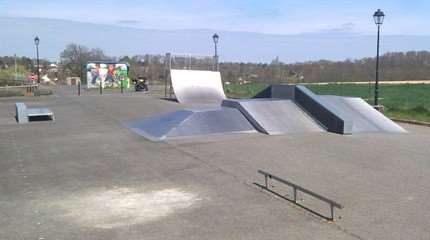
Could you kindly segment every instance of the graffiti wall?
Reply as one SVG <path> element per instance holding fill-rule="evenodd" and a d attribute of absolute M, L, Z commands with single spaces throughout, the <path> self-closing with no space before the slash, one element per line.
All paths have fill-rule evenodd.
<path fill-rule="evenodd" d="M 128 76 L 128 65 L 124 63 L 87 63 L 86 70 L 87 68 L 87 88 L 99 88 L 101 83 L 102 88 L 117 88 L 121 87 L 121 83 L 123 84 L 123 88 L 129 88 L 130 82 Z"/>

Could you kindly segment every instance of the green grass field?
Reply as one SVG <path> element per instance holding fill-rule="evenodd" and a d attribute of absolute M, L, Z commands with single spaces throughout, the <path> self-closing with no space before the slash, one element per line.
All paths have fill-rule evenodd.
<path fill-rule="evenodd" d="M 265 88 L 269 86 L 268 84 L 258 83 L 253 83 L 251 84 L 243 84 L 241 85 L 237 84 L 233 84 L 225 85 L 224 88 L 226 93 L 229 98 L 250 98 L 254 96 L 258 93 L 265 89 Z"/>
<path fill-rule="evenodd" d="M 400 84 L 396 85 L 390 84 L 382 84 L 380 87 L 380 104 L 384 105 L 386 115 L 392 118 L 394 118 L 430 122 L 430 84 Z M 311 90 L 318 94 L 361 97 L 371 104 L 373 103 L 373 87 L 366 84 L 328 84 L 326 85 L 307 85 Z M 269 85 L 265 84 L 246 84 L 244 85 L 226 85 L 225 89 L 228 97 L 241 98 L 246 98 L 251 97 Z"/>

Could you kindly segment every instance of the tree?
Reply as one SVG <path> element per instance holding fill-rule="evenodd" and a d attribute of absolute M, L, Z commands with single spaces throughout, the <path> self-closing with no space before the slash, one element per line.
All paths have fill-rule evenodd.
<path fill-rule="evenodd" d="M 139 56 L 134 56 L 131 58 L 128 56 L 124 56 L 119 59 L 120 62 L 127 62 L 129 65 L 129 77 L 132 79 L 136 79 L 141 76 L 143 75 L 143 72 L 141 70 L 141 65 L 140 61 Z"/>
<path fill-rule="evenodd" d="M 62 65 L 62 69 L 65 74 L 71 76 L 77 76 L 81 77 L 83 72 L 83 65 L 88 61 L 89 57 L 89 51 L 87 47 L 81 45 L 75 44 L 70 44 L 66 46 L 66 48 L 60 53 L 60 57 Z"/>
<path fill-rule="evenodd" d="M 77 76 L 82 77 L 84 73 L 84 65 L 89 61 L 104 61 L 112 59 L 104 54 L 103 50 L 99 48 L 95 48 L 90 50 L 85 46 L 77 44 L 72 43 L 67 45 L 65 49 L 60 53 L 60 57 L 62 66 L 62 73 L 67 76 Z"/>

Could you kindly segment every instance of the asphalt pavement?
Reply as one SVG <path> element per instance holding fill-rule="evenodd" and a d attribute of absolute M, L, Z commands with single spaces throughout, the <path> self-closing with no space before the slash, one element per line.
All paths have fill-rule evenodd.
<path fill-rule="evenodd" d="M 192 138 L 169 142 L 153 143 L 130 131 L 123 124 L 127 121 L 183 108 L 179 103 L 161 99 L 161 94 L 106 91 L 101 97 L 97 91 L 83 92 L 81 96 L 76 95 L 75 89 L 68 87 L 55 87 L 53 96 L 42 97 L 0 98 L 0 239 L 263 239 L 430 239 L 430 147 L 430 127 L 402 124 L 409 134 L 358 134 L 346 136 L 323 132 L 270 136 L 258 133 Z M 256 172 L 261 169 L 270 172 L 343 204 L 343 210 L 336 210 L 336 222 L 330 222 L 260 188 L 255 184 L 264 184 L 264 178 Z M 30 107 L 50 107 L 55 115 L 56 122 L 43 121 L 20 125 L 14 119 L 16 101 L 23 101 Z M 328 205 L 299 192 L 300 203 L 321 214 L 328 214 Z M 271 189 L 291 198 L 291 189 L 270 180 Z"/>

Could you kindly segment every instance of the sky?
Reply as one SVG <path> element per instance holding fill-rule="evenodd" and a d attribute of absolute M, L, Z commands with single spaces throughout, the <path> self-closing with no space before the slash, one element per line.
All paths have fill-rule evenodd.
<path fill-rule="evenodd" d="M 385 12 L 386 16 L 382 29 L 381 53 L 414 50 L 430 50 L 430 0 L 323 0 L 317 1 L 305 0 L 119 0 L 0 0 L 0 26 L 4 26 L 0 32 L 0 55 L 34 56 L 34 36 L 38 35 L 42 39 L 39 47 L 42 57 L 53 60 L 58 60 L 61 52 L 67 44 L 76 43 L 92 48 L 102 48 L 109 56 L 118 56 L 142 54 L 163 54 L 167 52 L 211 55 L 213 51 L 212 33 L 216 32 L 220 34 L 219 51 L 221 61 L 236 61 L 269 62 L 278 57 L 281 61 L 290 62 L 325 59 L 330 60 L 358 59 L 365 57 L 373 57 L 375 53 L 376 28 L 372 15 L 379 8 Z"/>
<path fill-rule="evenodd" d="M 71 1 L 49 0 L 0 0 L 0 17 L 51 18 L 131 27 L 149 29 L 171 30 L 186 29 L 211 29 L 225 31 L 241 31 L 276 34 L 291 34 L 333 32 L 350 32 L 360 34 L 369 34 L 375 31 L 372 15 L 377 8 L 381 8 L 387 16 L 384 23 L 383 30 L 385 34 L 398 35 L 430 35 L 430 29 L 427 25 L 430 21 L 430 0 L 330 0 L 321 1 L 303 0 L 162 0 L 75 0 Z"/>

